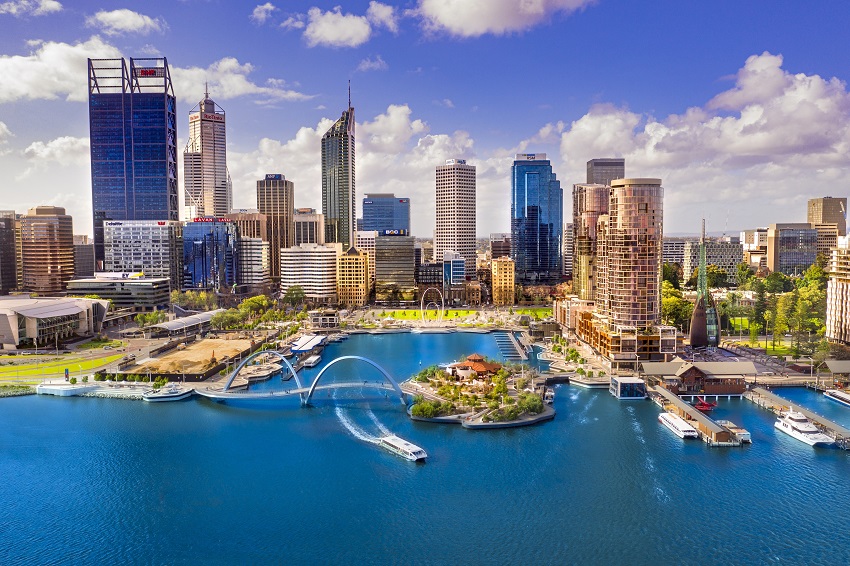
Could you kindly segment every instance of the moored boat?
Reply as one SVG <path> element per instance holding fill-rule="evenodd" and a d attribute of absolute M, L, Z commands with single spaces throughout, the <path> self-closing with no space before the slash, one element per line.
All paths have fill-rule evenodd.
<path fill-rule="evenodd" d="M 733 422 L 726 420 L 717 420 L 716 423 L 728 429 L 735 436 L 737 440 L 743 443 L 752 443 L 752 438 L 750 432 L 745 429 L 740 427 Z"/>
<path fill-rule="evenodd" d="M 782 413 L 775 423 L 775 427 L 786 434 L 811 446 L 826 446 L 834 444 L 834 440 L 830 437 L 822 432 L 803 414 L 792 409 Z"/>
<path fill-rule="evenodd" d="M 686 421 L 677 415 L 669 412 L 664 412 L 659 415 L 658 420 L 665 426 L 672 431 L 678 436 L 683 439 L 688 438 L 698 438 L 697 430 Z"/>
<path fill-rule="evenodd" d="M 850 406 L 850 395 L 846 391 L 838 390 L 828 390 L 824 392 L 824 395 L 830 399 L 842 404 L 846 406 Z"/>
<path fill-rule="evenodd" d="M 142 396 L 143 400 L 149 402 L 155 402 L 178 401 L 189 398 L 194 394 L 194 390 L 190 388 L 177 385 L 172 383 L 160 389 L 150 389 L 145 391 Z"/>
<path fill-rule="evenodd" d="M 321 355 L 312 355 L 305 359 L 302 364 L 305 367 L 313 368 L 321 362 Z"/>
<path fill-rule="evenodd" d="M 555 396 L 555 392 L 554 389 L 550 388 L 546 388 L 544 395 L 544 402 L 547 404 L 553 404 Z"/>
<path fill-rule="evenodd" d="M 388 435 L 382 437 L 378 440 L 378 444 L 385 449 L 406 459 L 412 461 L 424 461 L 427 457 L 427 453 L 421 448 L 395 435 Z"/>

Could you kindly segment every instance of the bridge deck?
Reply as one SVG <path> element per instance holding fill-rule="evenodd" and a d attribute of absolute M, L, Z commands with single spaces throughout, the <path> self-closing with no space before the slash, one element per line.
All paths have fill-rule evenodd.
<path fill-rule="evenodd" d="M 225 391 L 213 389 L 197 389 L 196 392 L 201 395 L 209 398 L 220 399 L 267 399 L 288 397 L 294 395 L 301 395 L 309 392 L 310 387 L 303 387 L 278 391 L 265 391 L 261 392 L 241 391 Z M 314 391 L 333 389 L 365 388 L 394 391 L 393 385 L 382 382 L 351 382 L 347 383 L 338 383 L 322 385 L 317 385 Z"/>

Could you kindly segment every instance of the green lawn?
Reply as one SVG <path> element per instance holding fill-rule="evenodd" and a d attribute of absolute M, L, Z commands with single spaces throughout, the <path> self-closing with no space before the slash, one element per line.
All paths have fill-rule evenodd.
<path fill-rule="evenodd" d="M 77 345 L 76 348 L 78 350 L 89 350 L 94 349 L 101 348 L 105 346 L 110 346 L 114 348 L 122 347 L 126 344 L 119 340 L 111 340 L 97 341 L 93 340 L 91 341 Z"/>
<path fill-rule="evenodd" d="M 730 325 L 732 334 L 740 334 L 738 333 L 749 334 L 749 319 L 745 317 L 730 317 Z"/>
<path fill-rule="evenodd" d="M 63 374 L 66 367 L 72 375 L 81 372 L 89 372 L 95 368 L 112 363 L 122 358 L 121 354 L 92 359 L 85 359 L 77 357 L 70 357 L 58 361 L 52 360 L 45 363 L 31 363 L 13 366 L 1 366 L 0 371 L 0 377 L 5 379 L 21 377 L 45 377 Z"/>
<path fill-rule="evenodd" d="M 533 316 L 537 315 L 541 318 L 552 317 L 552 309 L 547 307 L 538 307 L 536 308 L 522 308 L 514 309 L 514 314 L 521 315 L 528 315 Z"/>

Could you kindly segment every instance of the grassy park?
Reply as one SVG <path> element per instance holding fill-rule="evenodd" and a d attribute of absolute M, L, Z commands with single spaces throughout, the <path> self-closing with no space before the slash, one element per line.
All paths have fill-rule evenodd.
<path fill-rule="evenodd" d="M 378 311 L 374 308 L 373 312 L 375 316 L 382 319 L 391 318 L 398 320 L 422 320 L 421 309 L 406 309 L 386 310 Z M 538 307 L 540 308 L 520 308 L 513 311 L 513 315 L 527 315 L 539 318 L 545 318 L 552 315 L 552 308 Z M 473 316 L 487 311 L 482 311 L 467 309 L 450 309 L 445 310 L 443 318 L 445 320 Z M 439 311 L 435 309 L 426 309 L 424 313 L 425 320 L 436 320 L 439 316 Z"/>
<path fill-rule="evenodd" d="M 0 357 L 0 378 L 0 382 L 5 381 L 36 383 L 46 378 L 52 378 L 63 377 L 66 367 L 71 375 L 76 376 L 80 373 L 90 373 L 101 366 L 113 363 L 122 358 L 120 354 L 106 356 L 97 358 L 68 357 L 60 358 L 54 356 L 46 357 L 44 361 L 27 358 L 25 363 L 17 364 L 7 363 L 11 358 L 19 361 L 23 358 L 7 356 Z"/>

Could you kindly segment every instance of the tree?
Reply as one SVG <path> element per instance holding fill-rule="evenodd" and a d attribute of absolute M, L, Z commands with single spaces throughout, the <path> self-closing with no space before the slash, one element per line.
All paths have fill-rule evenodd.
<path fill-rule="evenodd" d="M 286 303 L 294 306 L 305 301 L 306 295 L 302 287 L 298 285 L 294 285 L 296 286 L 289 287 L 285 293 L 282 300 Z"/>
<path fill-rule="evenodd" d="M 764 286 L 766 291 L 770 293 L 781 293 L 791 291 L 793 287 L 793 283 L 789 277 L 780 272 L 775 271 L 764 279 Z"/>
<path fill-rule="evenodd" d="M 764 328 L 765 322 L 765 318 L 764 314 L 767 309 L 766 291 L 764 283 L 759 279 L 754 279 L 751 283 L 751 289 L 755 292 L 755 296 L 753 310 L 753 320 L 759 328 Z"/>
<path fill-rule="evenodd" d="M 708 264 L 706 268 L 707 284 L 709 288 L 719 288 L 728 286 L 728 274 L 726 271 L 714 264 Z M 695 270 L 686 284 L 687 287 L 696 287 L 698 275 L 698 270 Z"/>
<path fill-rule="evenodd" d="M 680 267 L 678 263 L 664 263 L 662 269 L 662 280 L 670 283 L 673 288 L 677 289 L 681 289 L 680 276 L 681 265 Z"/>
<path fill-rule="evenodd" d="M 745 288 L 750 280 L 754 276 L 753 272 L 750 267 L 745 261 L 736 265 L 736 277 L 737 283 L 739 287 Z"/>

